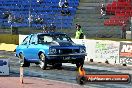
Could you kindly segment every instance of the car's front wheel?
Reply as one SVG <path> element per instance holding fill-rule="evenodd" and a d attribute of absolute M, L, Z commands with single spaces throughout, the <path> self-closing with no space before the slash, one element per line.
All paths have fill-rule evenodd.
<path fill-rule="evenodd" d="M 45 53 L 41 53 L 39 56 L 39 60 L 40 58 L 39 63 L 40 69 L 41 67 L 44 71 L 46 69 L 47 65 L 46 58 L 44 54 Z"/>

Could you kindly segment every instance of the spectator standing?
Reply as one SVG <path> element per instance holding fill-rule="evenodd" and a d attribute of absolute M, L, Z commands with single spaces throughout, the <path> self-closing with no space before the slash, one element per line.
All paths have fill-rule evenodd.
<path fill-rule="evenodd" d="M 123 23 L 121 31 L 121 39 L 126 39 L 126 29 L 127 25 L 123 22 Z"/>
<path fill-rule="evenodd" d="M 76 30 L 77 28 L 76 32 L 75 39 L 83 39 L 84 35 L 81 27 L 79 24 L 76 24 Z"/>

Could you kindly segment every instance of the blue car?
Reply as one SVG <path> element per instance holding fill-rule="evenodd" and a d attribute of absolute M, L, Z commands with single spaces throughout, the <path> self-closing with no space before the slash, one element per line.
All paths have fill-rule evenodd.
<path fill-rule="evenodd" d="M 17 46 L 16 51 L 16 56 L 20 58 L 20 59 L 23 63 L 23 65 L 29 65 L 30 63 L 34 63 L 39 65 L 42 69 L 46 69 L 47 65 L 53 65 L 58 64 L 58 66 L 62 66 L 62 63 L 71 63 L 76 64 L 77 67 L 82 66 L 83 66 L 85 57 L 86 55 L 86 49 L 84 45 L 78 45 L 73 42 L 69 36 L 64 33 L 54 32 L 49 32 L 47 33 L 43 33 L 31 34 L 26 37 L 21 44 Z"/>

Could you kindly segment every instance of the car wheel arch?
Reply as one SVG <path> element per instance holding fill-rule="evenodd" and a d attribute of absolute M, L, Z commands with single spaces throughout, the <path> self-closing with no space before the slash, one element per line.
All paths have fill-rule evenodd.
<path fill-rule="evenodd" d="M 19 52 L 18 54 L 18 58 L 19 57 L 21 53 L 24 57 L 25 59 L 24 53 L 23 52 Z"/>
<path fill-rule="evenodd" d="M 46 52 L 42 49 L 41 48 L 38 52 L 38 56 L 42 53 L 46 54 L 44 53 Z"/>
<path fill-rule="evenodd" d="M 42 53 L 44 53 L 45 56 L 45 52 L 41 51 L 39 51 L 38 56 L 38 57 L 40 60 L 39 55 Z"/>
<path fill-rule="evenodd" d="M 24 54 L 21 50 L 18 54 L 19 57 L 20 55 L 21 54 L 25 55 Z"/>
<path fill-rule="evenodd" d="M 42 53 L 44 52 L 40 51 L 39 50 L 38 56 Z"/>

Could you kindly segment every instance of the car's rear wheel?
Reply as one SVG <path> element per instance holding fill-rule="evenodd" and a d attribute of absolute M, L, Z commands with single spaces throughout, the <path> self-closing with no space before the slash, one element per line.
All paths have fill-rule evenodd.
<path fill-rule="evenodd" d="M 41 53 L 39 56 L 39 60 L 40 58 L 39 63 L 40 69 L 41 67 L 44 71 L 46 69 L 47 65 L 46 58 L 44 54 L 45 53 Z"/>
<path fill-rule="evenodd" d="M 26 61 L 26 60 L 23 54 L 21 52 L 19 55 L 20 66 L 23 67 L 29 67 L 30 65 L 30 63 Z"/>
<path fill-rule="evenodd" d="M 84 60 L 78 60 L 76 63 L 76 67 L 79 68 L 81 65 L 83 68 Z"/>

